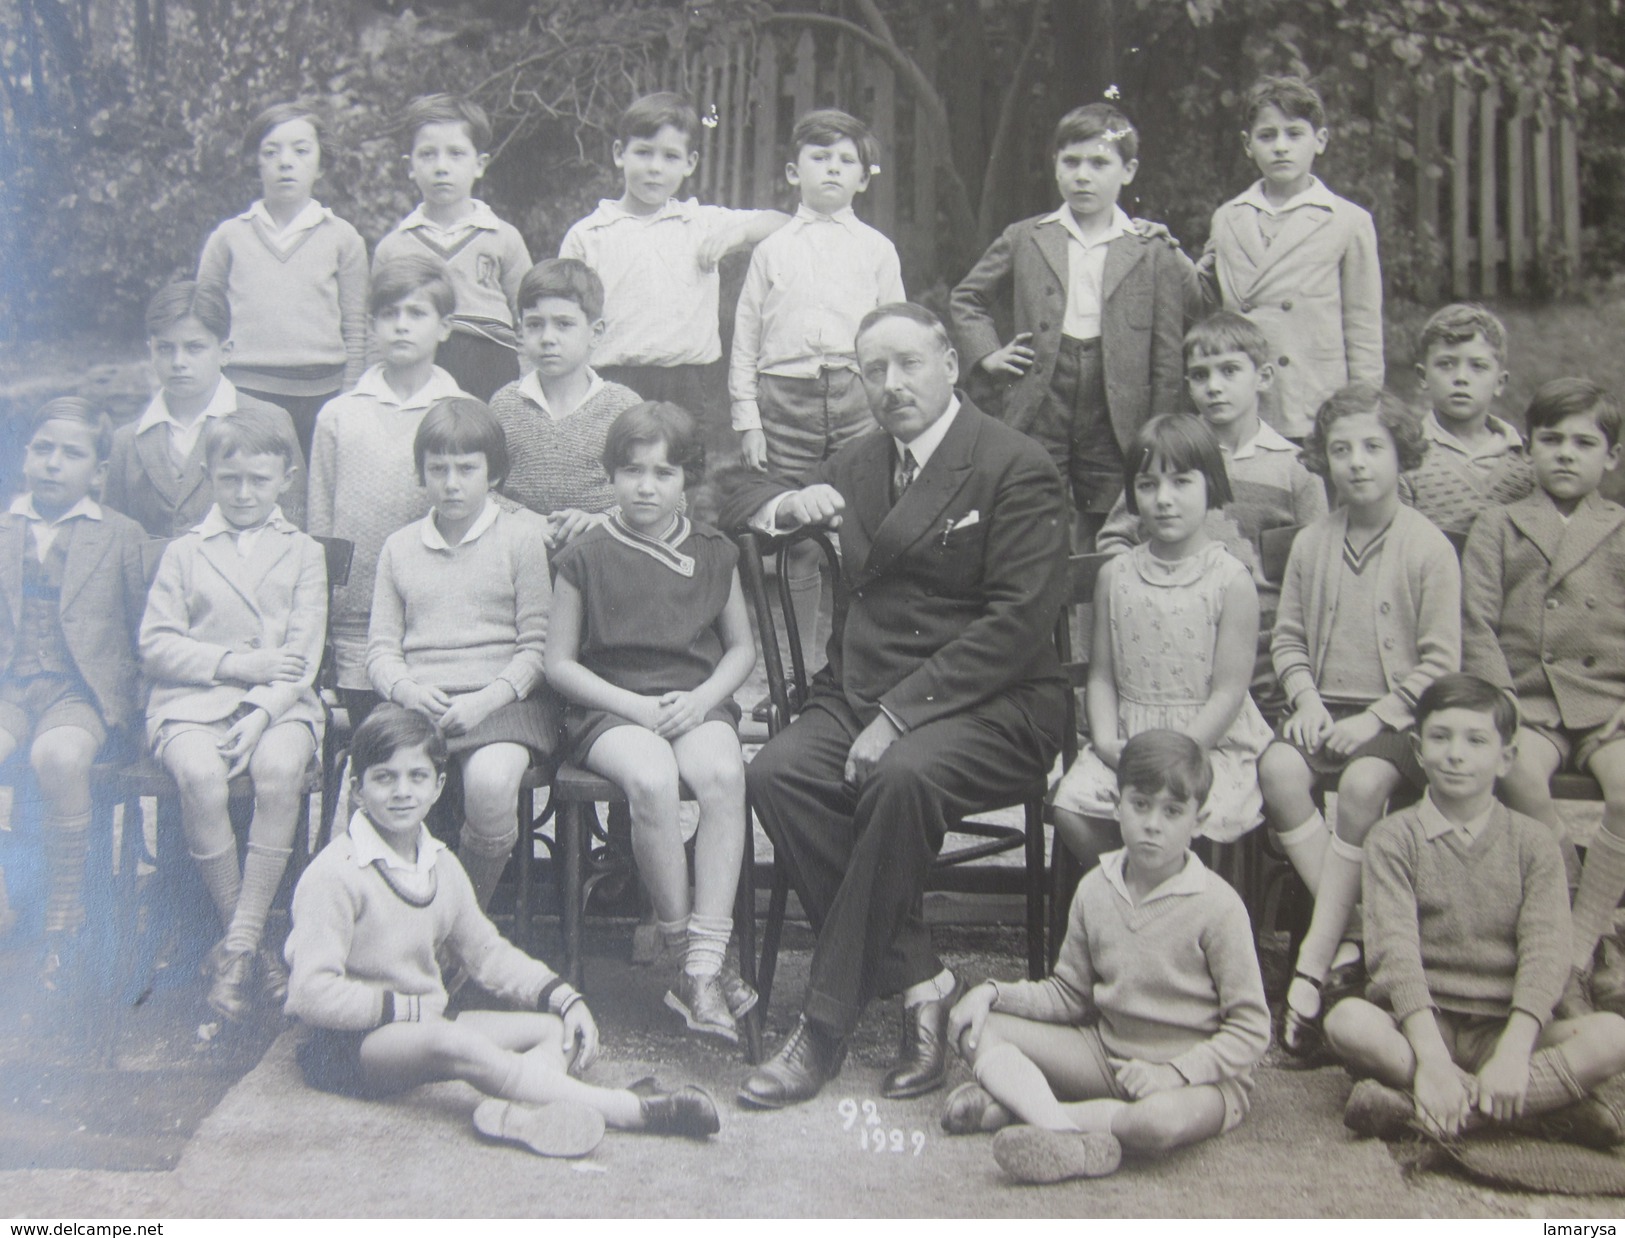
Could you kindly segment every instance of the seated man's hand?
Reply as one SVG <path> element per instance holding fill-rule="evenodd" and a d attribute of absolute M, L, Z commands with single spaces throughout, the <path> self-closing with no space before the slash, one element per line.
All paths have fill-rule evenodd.
<path fill-rule="evenodd" d="M 1033 337 L 1032 332 L 1020 332 L 1015 335 L 1010 342 L 983 357 L 979 364 L 984 371 L 993 376 L 1023 377 L 1037 356 L 1029 344 Z"/>
<path fill-rule="evenodd" d="M 882 711 L 854 740 L 845 763 L 844 776 L 846 783 L 855 787 L 861 787 L 886 751 L 903 734 Z"/>
<path fill-rule="evenodd" d="M 996 998 L 996 989 L 991 983 L 983 982 L 966 992 L 950 1011 L 947 1029 L 948 1042 L 967 1062 L 972 1060 L 981 1037 L 983 1026 Z"/>
<path fill-rule="evenodd" d="M 833 486 L 820 483 L 786 494 L 777 509 L 776 520 L 781 528 L 792 529 L 816 525 L 837 526 L 846 501 Z"/>
<path fill-rule="evenodd" d="M 1338 756 L 1349 757 L 1362 746 L 1377 737 L 1383 729 L 1383 722 L 1369 711 L 1362 711 L 1334 723 L 1327 730 L 1323 744 L 1326 750 Z"/>
<path fill-rule="evenodd" d="M 1187 1082 L 1174 1066 L 1164 1063 L 1153 1063 L 1138 1059 L 1110 1058 L 1119 1086 L 1134 1100 L 1140 1100 L 1157 1093 L 1187 1086 Z"/>

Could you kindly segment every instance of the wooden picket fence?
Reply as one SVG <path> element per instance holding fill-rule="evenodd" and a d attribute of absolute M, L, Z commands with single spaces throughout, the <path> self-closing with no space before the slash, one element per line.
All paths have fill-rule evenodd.
<path fill-rule="evenodd" d="M 1450 293 L 1457 298 L 1511 295 L 1552 288 L 1579 271 L 1581 239 L 1577 129 L 1574 118 L 1555 114 L 1545 101 L 1524 93 L 1508 104 L 1497 88 L 1476 89 L 1447 78 L 1431 91 L 1418 91 L 1415 172 L 1415 220 L 1418 231 L 1433 240 L 1446 253 Z"/>

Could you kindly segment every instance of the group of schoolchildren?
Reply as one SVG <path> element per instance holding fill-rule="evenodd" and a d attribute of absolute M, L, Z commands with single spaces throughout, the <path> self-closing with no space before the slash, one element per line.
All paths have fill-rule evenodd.
<path fill-rule="evenodd" d="M 231 1021 L 265 1000 L 305 1025 L 298 1061 L 311 1087 L 366 1097 L 456 1077 L 484 1092 L 475 1128 L 552 1156 L 587 1153 L 609 1126 L 705 1137 L 720 1128 L 716 1104 L 698 1087 L 594 1087 L 575 1077 L 597 1057 L 598 1032 L 580 992 L 500 936 L 484 910 L 519 839 L 518 786 L 530 766 L 568 757 L 627 793 L 635 857 L 676 976 L 664 1000 L 694 1032 L 732 1042 L 757 998 L 727 957 L 746 823 L 735 694 L 756 660 L 732 542 L 689 516 L 705 418 L 727 400 L 745 466 L 793 476 L 875 428 L 853 343 L 864 314 L 905 297 L 896 249 L 851 210 L 879 160 L 867 126 L 830 108 L 800 118 L 785 174 L 801 200 L 793 216 L 678 200 L 698 160 L 699 117 L 682 98 L 661 93 L 628 108 L 612 151 L 625 191 L 568 230 L 559 258 L 532 264 L 521 236 L 472 195 L 491 155 L 488 118 L 468 99 L 419 98 L 401 124 L 421 204 L 378 245 L 370 273 L 360 235 L 313 199 L 325 133 L 304 105 L 270 107 L 247 134 L 264 194 L 207 240 L 196 278 L 158 291 L 145 322 L 160 393 L 118 433 L 85 400 L 53 399 L 34 416 L 21 493 L 0 521 L 5 681 L 0 690 L 0 760 L 25 750 L 42 798 L 44 987 L 62 984 L 83 923 L 93 763 L 146 704 L 146 745 L 178 787 L 184 835 L 223 930 L 205 965 L 208 1005 Z M 1590 1009 L 1590 962 L 1625 887 L 1625 511 L 1597 492 L 1621 455 L 1618 401 L 1581 378 L 1544 385 L 1525 414 L 1529 443 L 1490 410 L 1507 382 L 1505 329 L 1481 306 L 1445 307 L 1421 331 L 1423 420 L 1383 388 L 1380 276 L 1372 218 L 1312 175 L 1329 136 L 1320 99 L 1298 78 L 1265 78 L 1247 96 L 1244 142 L 1263 179 L 1218 210 L 1200 263 L 1117 203 L 1138 169 L 1138 133 L 1114 104 L 1090 104 L 1061 118 L 1053 148 L 1060 209 L 1007 228 L 950 297 L 961 358 L 1072 484 L 1079 545 L 1113 552 L 1094 593 L 1084 749 L 1053 792 L 1057 831 L 1086 867 L 1054 973 L 1043 981 L 975 985 L 952 1010 L 948 1034 L 976 1077 L 950 1094 L 941 1124 L 953 1135 L 992 1130 L 998 1163 L 1023 1182 L 1110 1173 L 1121 1157 L 1211 1138 L 1241 1122 L 1271 1030 L 1248 916 L 1237 895 L 1189 851 L 1194 836 L 1233 842 L 1264 821 L 1315 899 L 1279 1031 L 1290 1054 L 1330 1047 L 1359 1077 L 1345 1117 L 1361 1133 L 1453 1135 L 1492 1122 L 1606 1147 L 1625 1142 L 1625 1120 L 1593 1090 L 1625 1067 L 1625 1020 Z M 263 940 L 332 704 L 347 713 L 351 817 L 298 881 L 285 951 Z M 1560 767 L 1588 771 L 1602 786 L 1606 816 L 1581 866 L 1546 789 Z M 752 246 L 722 396 L 717 261 Z M 786 566 L 808 660 L 824 586 L 813 550 Z M 228 811 L 229 782 L 246 773 L 255 805 L 241 862 Z M 331 590 L 315 535 L 354 544 L 347 582 Z M 700 803 L 692 882 L 678 814 L 680 784 Z M 446 1011 L 467 979 L 516 1009 Z M 428 830 L 451 775 L 457 852 Z M 1266 572 L 1266 534 L 1300 527 L 1282 572 Z M 336 699 L 323 703 L 315 679 L 330 641 Z M 1004 297 L 1015 311 L 1009 340 L 993 324 Z M 147 539 L 170 539 L 149 582 Z"/>

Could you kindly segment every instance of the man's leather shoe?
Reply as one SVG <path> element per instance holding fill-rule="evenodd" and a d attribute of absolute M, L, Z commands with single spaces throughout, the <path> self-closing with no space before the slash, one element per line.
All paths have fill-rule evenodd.
<path fill-rule="evenodd" d="M 803 1016 L 798 1019 L 796 1027 L 774 1057 L 754 1072 L 739 1091 L 738 1098 L 743 1104 L 760 1108 L 777 1109 L 809 1100 L 816 1096 L 823 1086 L 838 1075 L 845 1058 L 846 1042 Z"/>
<path fill-rule="evenodd" d="M 888 1099 L 907 1099 L 933 1091 L 945 1083 L 947 1071 L 947 1029 L 949 1012 L 963 990 L 957 980 L 948 997 L 904 1008 L 898 1063 L 882 1080 L 881 1095 Z"/>

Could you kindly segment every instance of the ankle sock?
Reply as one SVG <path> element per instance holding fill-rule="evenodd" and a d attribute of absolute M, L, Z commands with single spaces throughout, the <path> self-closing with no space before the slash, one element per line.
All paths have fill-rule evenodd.
<path fill-rule="evenodd" d="M 228 928 L 235 913 L 241 887 L 241 877 L 235 845 L 230 843 L 224 850 L 210 855 L 191 855 L 197 865 L 204 884 L 215 906 L 223 929 Z"/>
<path fill-rule="evenodd" d="M 43 846 L 49 885 L 43 926 L 47 932 L 75 931 L 84 924 L 86 916 L 83 899 L 85 869 L 88 856 L 91 814 L 87 812 L 73 815 L 48 815 L 43 822 Z"/>
<path fill-rule="evenodd" d="M 1332 836 L 1322 813 L 1316 810 L 1307 820 L 1290 830 L 1279 834 L 1275 837 L 1312 896 L 1317 892 L 1325 855 Z"/>
<path fill-rule="evenodd" d="M 1077 1129 L 1067 1111 L 1056 1098 L 1043 1072 L 1013 1044 L 999 1043 L 978 1053 L 973 1066 L 973 1074 L 981 1085 L 1024 1123 L 1054 1130 L 1069 1131 Z"/>
<path fill-rule="evenodd" d="M 471 882 L 478 906 L 482 912 L 486 909 L 519 838 L 517 826 L 494 838 L 477 834 L 465 822 L 457 855 Z"/>
<path fill-rule="evenodd" d="M 1589 969 L 1600 937 L 1611 926 L 1614 914 L 1625 891 L 1625 841 L 1604 827 L 1597 831 L 1588 849 L 1573 903 L 1573 966 L 1582 970 Z"/>
<path fill-rule="evenodd" d="M 946 998 L 952 993 L 954 986 L 954 977 L 952 971 L 946 968 L 936 976 L 905 988 L 903 996 L 903 1006 L 907 1008 L 933 1001 L 938 1001 Z"/>
<path fill-rule="evenodd" d="M 728 943 L 732 933 L 732 918 L 694 915 L 689 916 L 687 932 L 687 953 L 683 969 L 687 974 L 699 977 L 718 975 L 722 969 Z"/>
<path fill-rule="evenodd" d="M 290 848 L 271 848 L 249 841 L 237 903 L 225 938 L 228 952 L 251 951 L 258 947 L 269 911 L 292 853 Z"/>
<path fill-rule="evenodd" d="M 1332 834 L 1329 838 L 1322 865 L 1319 884 L 1309 932 L 1300 948 L 1297 969 L 1323 980 L 1344 933 L 1352 911 L 1360 896 L 1363 849 Z"/>

